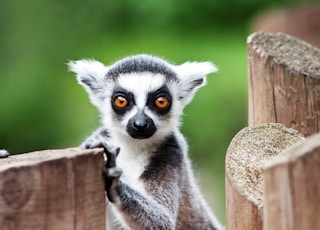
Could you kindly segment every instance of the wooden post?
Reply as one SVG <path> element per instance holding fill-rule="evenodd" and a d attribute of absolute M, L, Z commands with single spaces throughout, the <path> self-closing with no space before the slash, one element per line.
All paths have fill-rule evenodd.
<path fill-rule="evenodd" d="M 226 212 L 227 222 L 226 224 L 227 230 L 257 230 L 262 229 L 263 211 L 262 213 L 263 203 L 263 192 L 264 188 L 263 181 L 263 169 L 264 163 L 271 159 L 288 147 L 304 139 L 302 134 L 295 130 L 287 128 L 279 124 L 266 123 L 251 127 L 245 128 L 236 135 L 231 142 L 227 151 L 226 160 Z"/>
<path fill-rule="evenodd" d="M 104 185 L 101 172 L 104 162 L 102 149 L 88 150 L 77 148 L 71 149 L 42 151 L 19 155 L 11 156 L 5 159 L 0 159 L 0 230 L 57 230 L 68 230 L 72 229 L 81 230 L 105 230 L 105 202 Z"/>
<path fill-rule="evenodd" d="M 249 89 L 249 127 L 261 123 L 270 122 L 274 122 L 283 124 L 287 127 L 295 128 L 306 136 L 319 132 L 320 128 L 320 50 L 302 41 L 288 35 L 279 33 L 277 34 L 255 33 L 248 38 Z"/>
<path fill-rule="evenodd" d="M 320 134 L 316 134 L 308 138 L 303 142 L 293 147 L 288 149 L 283 153 L 271 161 L 267 163 L 265 170 L 265 188 L 264 223 L 264 230 L 291 230 L 314 229 L 320 229 L 320 182 Z"/>

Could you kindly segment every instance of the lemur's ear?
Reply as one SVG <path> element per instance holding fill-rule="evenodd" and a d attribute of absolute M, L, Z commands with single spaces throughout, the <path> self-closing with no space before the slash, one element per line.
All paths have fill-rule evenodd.
<path fill-rule="evenodd" d="M 94 60 L 79 60 L 77 61 L 70 61 L 68 64 L 69 70 L 76 73 L 78 82 L 85 88 L 88 93 L 93 104 L 99 107 L 99 104 L 103 101 L 104 97 L 104 91 L 106 87 L 106 81 L 105 76 L 108 70 L 106 66 L 99 62 Z"/>
<path fill-rule="evenodd" d="M 217 68 L 213 63 L 209 62 L 187 62 L 185 63 L 174 67 L 178 77 L 180 81 L 179 88 L 179 95 L 180 99 L 184 105 L 186 105 L 190 102 L 194 95 L 194 94 L 198 89 L 206 84 L 206 75 L 210 73 L 216 72 L 218 70 Z"/>

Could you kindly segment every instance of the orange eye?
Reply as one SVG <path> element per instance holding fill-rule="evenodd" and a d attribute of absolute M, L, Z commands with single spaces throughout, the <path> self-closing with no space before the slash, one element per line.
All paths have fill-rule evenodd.
<path fill-rule="evenodd" d="M 114 102 L 115 106 L 119 108 L 123 108 L 127 106 L 128 105 L 128 101 L 125 97 L 119 96 L 115 98 Z"/>
<path fill-rule="evenodd" d="M 162 96 L 158 97 L 155 101 L 155 104 L 158 108 L 163 109 L 167 107 L 169 103 L 169 101 L 166 97 Z"/>

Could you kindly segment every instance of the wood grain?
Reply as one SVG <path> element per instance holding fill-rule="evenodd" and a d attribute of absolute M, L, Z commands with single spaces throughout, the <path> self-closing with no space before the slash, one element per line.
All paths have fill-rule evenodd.
<path fill-rule="evenodd" d="M 263 168 L 265 163 L 272 159 L 285 149 L 294 144 L 304 140 L 303 135 L 295 130 L 287 128 L 283 125 L 270 123 L 265 123 L 250 127 L 244 128 L 232 140 L 228 148 L 226 158 L 226 198 L 227 222 L 226 224 L 227 230 L 237 230 L 241 229 L 250 230 L 258 230 L 263 228 L 263 204 L 264 181 Z"/>
<path fill-rule="evenodd" d="M 42 151 L 12 156 L 4 159 L 0 159 L 0 229 L 3 230 L 57 230 L 55 229 L 64 230 L 76 229 L 78 230 L 105 229 L 105 202 L 104 185 L 101 173 L 104 161 L 102 151 L 98 149 L 90 150 L 86 150 L 79 148 L 73 148 L 71 149 Z"/>
<path fill-rule="evenodd" d="M 261 32 L 250 35 L 248 41 L 249 87 L 249 126 L 261 123 L 272 122 L 284 124 L 287 127 L 296 129 L 306 136 L 319 132 L 320 126 L 320 50 L 298 39 L 288 35 L 279 33 L 275 34 L 259 33 Z"/>
<path fill-rule="evenodd" d="M 288 149 L 285 152 L 266 164 L 265 173 L 265 193 L 264 197 L 265 201 L 264 212 L 264 230 L 289 230 L 312 229 L 320 229 L 320 221 L 319 217 L 320 211 L 320 185 L 319 181 L 320 175 L 320 134 L 316 134 L 308 138 L 303 142 Z"/>

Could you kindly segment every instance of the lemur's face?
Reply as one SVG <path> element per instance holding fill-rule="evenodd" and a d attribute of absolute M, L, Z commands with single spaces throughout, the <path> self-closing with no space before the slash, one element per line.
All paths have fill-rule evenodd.
<path fill-rule="evenodd" d="M 69 66 L 71 70 L 77 74 L 79 83 L 83 85 L 88 92 L 92 103 L 98 107 L 102 114 L 102 120 L 106 128 L 117 135 L 129 136 L 134 139 L 146 139 L 157 136 L 162 137 L 171 133 L 179 124 L 179 118 L 185 105 L 190 102 L 196 90 L 205 83 L 205 75 L 212 72 L 216 71 L 215 66 L 208 62 L 198 63 L 186 63 L 178 66 L 172 65 L 162 59 L 146 55 L 138 55 L 123 59 L 110 66 L 105 66 L 101 63 L 96 61 L 88 61 L 84 60 L 70 63 Z"/>
<path fill-rule="evenodd" d="M 144 139 L 149 138 L 158 132 L 161 134 L 169 133 L 177 124 L 180 113 L 177 117 L 172 115 L 179 113 L 179 102 L 176 97 L 173 91 L 174 87 L 173 82 L 168 81 L 166 77 L 161 74 L 147 73 L 133 73 L 123 74 L 118 77 L 115 83 L 110 98 L 109 96 L 111 111 L 111 119 L 106 118 L 105 121 L 114 127 L 119 132 L 125 132 L 133 138 L 140 139 Z"/>

